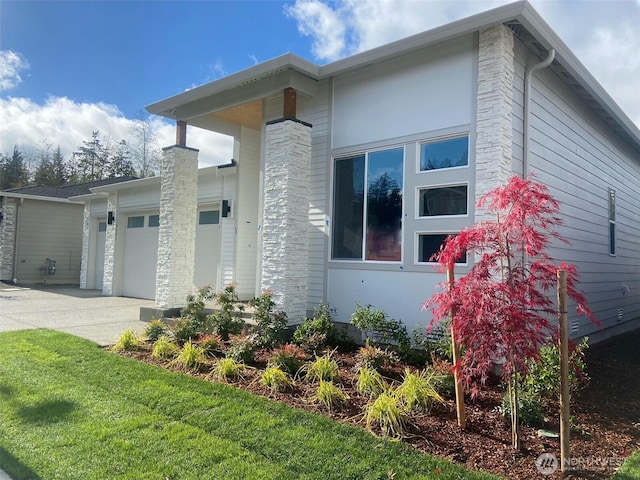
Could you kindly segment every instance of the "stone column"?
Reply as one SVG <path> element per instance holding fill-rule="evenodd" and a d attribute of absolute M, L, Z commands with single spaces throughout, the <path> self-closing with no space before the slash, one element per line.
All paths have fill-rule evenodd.
<path fill-rule="evenodd" d="M 512 173 L 512 117 L 514 58 L 514 40 L 512 31 L 503 25 L 499 25 L 480 32 L 479 41 L 478 84 L 476 130 L 476 200 L 489 191 L 507 182 Z M 475 221 L 483 220 L 486 212 L 476 209 Z"/>
<path fill-rule="evenodd" d="M 15 248 L 17 221 L 17 199 L 13 198 L 3 197 L 1 212 L 3 216 L 0 226 L 0 280 L 13 281 L 13 271 L 15 259 Z"/>
<path fill-rule="evenodd" d="M 118 254 L 116 246 L 117 234 L 117 221 L 119 220 L 118 203 L 118 192 L 109 192 L 107 202 L 107 212 L 113 212 L 113 218 L 111 223 L 107 222 L 105 237 L 105 245 L 103 283 L 102 296 L 114 296 L 114 288 L 116 268 L 116 255 Z"/>
<path fill-rule="evenodd" d="M 87 282 L 89 262 L 89 246 L 91 219 L 90 213 L 91 211 L 91 202 L 87 201 L 84 205 L 83 226 L 83 233 L 82 246 L 81 261 L 80 284 L 81 289 L 87 289 Z"/>
<path fill-rule="evenodd" d="M 264 188 L 262 236 L 261 252 L 262 256 L 261 278 L 260 285 L 262 290 L 270 290 L 279 308 L 286 312 L 290 323 L 298 323 L 306 316 L 307 304 L 308 276 L 309 185 L 309 173 L 311 154 L 311 125 L 294 119 L 283 119 L 270 122 L 266 125 L 265 147 Z"/>
<path fill-rule="evenodd" d="M 194 289 L 193 280 L 194 273 L 197 202 L 197 188 L 198 150 L 180 146 L 164 148 L 161 163 L 161 176 L 160 218 L 156 283 L 156 306 L 163 308 L 174 308 L 183 306 L 187 294 Z"/>

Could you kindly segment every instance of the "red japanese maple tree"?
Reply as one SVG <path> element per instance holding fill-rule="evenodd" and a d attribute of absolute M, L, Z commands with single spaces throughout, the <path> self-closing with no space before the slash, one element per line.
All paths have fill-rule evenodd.
<path fill-rule="evenodd" d="M 575 266 L 563 262 L 556 264 L 546 251 L 552 239 L 567 243 L 554 229 L 562 223 L 559 215 L 559 204 L 549 193 L 546 187 L 529 179 L 514 176 L 506 184 L 484 195 L 478 202 L 478 208 L 486 210 L 487 214 L 495 213 L 495 220 L 479 222 L 448 238 L 435 258 L 443 271 L 453 266 L 457 260 L 467 253 L 474 253 L 476 261 L 469 272 L 447 288 L 434 294 L 424 305 L 434 313 L 430 327 L 455 312 L 450 328 L 454 329 L 456 340 L 466 351 L 456 366 L 474 396 L 486 380 L 496 361 L 503 360 L 502 376 L 509 384 L 515 449 L 519 449 L 517 384 L 518 374 L 526 374 L 528 362 L 538 359 L 539 349 L 550 335 L 555 336 L 557 329 L 549 320 L 556 314 L 555 305 L 548 292 L 556 287 L 557 270 L 566 270 L 568 296 L 576 302 L 578 311 L 597 322 L 586 304 L 585 296 L 576 288 L 577 272 Z"/>

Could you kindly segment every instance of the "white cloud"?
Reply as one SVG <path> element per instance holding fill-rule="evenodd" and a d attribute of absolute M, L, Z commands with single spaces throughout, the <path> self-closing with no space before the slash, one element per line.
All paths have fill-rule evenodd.
<path fill-rule="evenodd" d="M 334 10 L 326 4 L 318 0 L 296 0 L 295 4 L 285 6 L 285 13 L 290 17 L 294 18 L 298 23 L 298 29 L 301 34 L 312 37 L 312 54 L 321 60 L 336 60 L 345 54 L 346 41 L 345 37 L 346 29 L 346 20 L 344 16 L 347 12 L 343 9 Z"/>
<path fill-rule="evenodd" d="M 257 65 L 259 62 L 258 58 L 253 54 L 249 54 L 248 56 L 251 61 L 253 65 Z"/>
<path fill-rule="evenodd" d="M 13 88 L 17 85 L 22 82 L 20 71 L 25 70 L 29 68 L 29 64 L 25 58 L 19 53 L 9 50 L 0 50 L 0 91 L 7 90 Z"/>
<path fill-rule="evenodd" d="M 44 139 L 55 148 L 58 144 L 67 159 L 84 141 L 90 138 L 92 131 L 99 130 L 103 137 L 107 136 L 114 142 L 124 139 L 131 141 L 130 134 L 133 120 L 125 118 L 116 106 L 103 103 L 77 103 L 65 97 L 50 97 L 41 105 L 27 98 L 0 98 L 0 153 L 10 153 L 16 143 L 21 150 L 32 154 Z M 200 166 L 227 163 L 232 155 L 232 141 L 230 137 L 194 128 L 189 130 L 188 145 L 200 149 Z M 158 133 L 158 142 L 161 147 L 175 144 L 175 126 L 158 117 L 152 117 L 152 122 Z"/>

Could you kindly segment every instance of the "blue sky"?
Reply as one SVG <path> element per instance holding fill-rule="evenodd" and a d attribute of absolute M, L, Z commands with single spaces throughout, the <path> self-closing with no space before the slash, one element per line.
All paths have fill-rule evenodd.
<path fill-rule="evenodd" d="M 275 1 L 143 1 L 105 1 L 41 2 L 0 0 L 0 152 L 9 152 L 16 142 L 22 150 L 36 149 L 44 138 L 69 154 L 96 129 L 118 140 L 126 136 L 132 118 L 146 105 L 290 51 L 320 65 L 502 4 L 505 0 L 404 0 L 307 0 Z M 550 0 L 533 0 L 533 5 L 616 100 L 631 119 L 640 125 L 640 28 L 640 0 L 575 2 Z M 219 137 L 202 137 L 199 131 L 194 138 L 207 145 L 202 152 L 204 164 L 225 161 L 230 157 L 230 141 Z M 162 145 L 172 144 L 173 125 L 156 118 Z"/>

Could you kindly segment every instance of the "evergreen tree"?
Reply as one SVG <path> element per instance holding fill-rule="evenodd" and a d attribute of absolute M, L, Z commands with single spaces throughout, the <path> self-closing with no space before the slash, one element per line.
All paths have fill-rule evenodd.
<path fill-rule="evenodd" d="M 79 147 L 77 151 L 73 153 L 74 158 L 78 172 L 78 180 L 82 182 L 97 180 L 104 178 L 106 173 L 109 159 L 107 149 L 102 143 L 99 136 L 99 131 L 92 131 L 91 139 L 88 141 L 83 141 L 83 145 Z"/>
<path fill-rule="evenodd" d="M 51 146 L 44 140 L 41 147 L 38 152 L 40 157 L 34 173 L 34 183 L 38 185 L 53 185 L 51 178 L 52 171 L 51 150 Z"/>
<path fill-rule="evenodd" d="M 131 157 L 131 153 L 128 145 L 125 140 L 121 140 L 116 149 L 116 150 L 110 157 L 108 168 L 108 174 L 109 178 L 124 176 L 135 176 L 135 171 Z"/>
<path fill-rule="evenodd" d="M 53 154 L 51 162 L 51 175 L 52 185 L 63 185 L 67 183 L 69 179 L 67 168 L 63 154 L 61 152 L 60 145 L 58 145 L 56 150 Z"/>
<path fill-rule="evenodd" d="M 18 150 L 18 146 L 15 144 L 12 156 L 4 156 L 0 165 L 0 189 L 4 190 L 7 189 L 20 187 L 28 185 L 29 180 L 29 174 L 23 154 Z"/>

